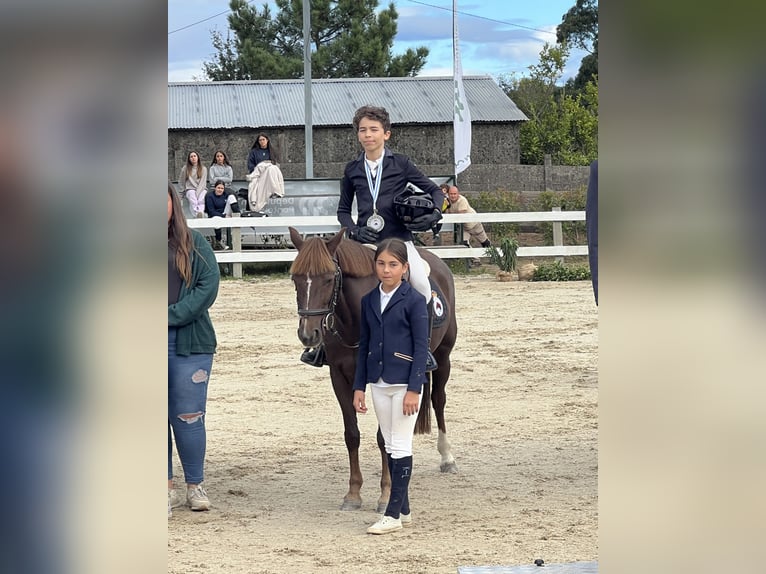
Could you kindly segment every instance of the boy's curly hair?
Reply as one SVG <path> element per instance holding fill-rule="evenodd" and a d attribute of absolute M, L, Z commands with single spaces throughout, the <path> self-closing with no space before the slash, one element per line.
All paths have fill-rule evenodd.
<path fill-rule="evenodd" d="M 378 121 L 382 124 L 384 131 L 389 132 L 391 129 L 391 123 L 389 114 L 385 108 L 366 105 L 359 108 L 355 114 L 352 123 L 355 131 L 358 130 L 361 119 L 366 118 L 371 120 Z"/>

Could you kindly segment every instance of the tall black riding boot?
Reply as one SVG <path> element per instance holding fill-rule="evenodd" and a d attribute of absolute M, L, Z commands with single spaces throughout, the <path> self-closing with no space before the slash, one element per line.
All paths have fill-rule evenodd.
<path fill-rule="evenodd" d="M 437 369 L 438 365 L 436 360 L 430 349 L 431 336 L 432 332 L 434 319 L 433 314 L 433 299 L 431 299 L 427 305 L 428 315 L 428 346 L 425 372 L 433 371 Z"/>
<path fill-rule="evenodd" d="M 305 363 L 317 367 L 321 367 L 327 365 L 324 347 L 325 345 L 321 344 L 315 348 L 306 348 L 301 355 L 300 360 Z"/>
<path fill-rule="evenodd" d="M 400 515 L 400 519 L 402 515 L 409 516 L 410 514 L 409 497 L 408 499 L 408 492 L 405 496 L 401 506 Z M 390 453 L 387 453 L 387 457 L 389 472 L 390 476 L 393 477 L 393 460 Z"/>
<path fill-rule="evenodd" d="M 388 505 L 384 515 L 399 519 L 406 499 L 408 506 L 408 489 L 412 468 L 412 456 L 408 456 L 400 459 L 391 459 L 391 477 L 392 481 L 391 492 Z"/>

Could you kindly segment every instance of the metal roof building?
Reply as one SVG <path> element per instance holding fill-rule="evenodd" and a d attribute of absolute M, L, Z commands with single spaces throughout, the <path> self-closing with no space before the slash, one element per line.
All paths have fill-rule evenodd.
<path fill-rule="evenodd" d="M 168 83 L 168 130 L 256 128 L 260 126 L 281 127 L 304 127 L 304 84 L 301 80 L 288 80 L 174 83 Z M 349 126 L 354 111 L 359 107 L 367 104 L 385 107 L 390 112 L 392 124 L 451 124 L 453 120 L 453 79 L 449 77 L 405 77 L 389 78 L 312 79 L 312 124 L 317 127 L 330 126 Z M 465 76 L 464 87 L 473 123 L 521 122 L 528 119 L 490 76 Z"/>

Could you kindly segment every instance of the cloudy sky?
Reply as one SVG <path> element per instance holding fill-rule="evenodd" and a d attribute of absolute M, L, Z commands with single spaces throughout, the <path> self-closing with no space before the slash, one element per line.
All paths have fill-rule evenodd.
<path fill-rule="evenodd" d="M 463 74 L 471 75 L 527 74 L 529 66 L 537 62 L 541 48 L 545 42 L 555 43 L 555 29 L 564 15 L 574 4 L 576 0 L 458 0 L 458 21 Z M 210 40 L 211 30 L 217 30 L 225 34 L 228 29 L 227 18 L 230 0 L 168 0 L 168 81 L 204 80 L 202 62 L 211 59 L 215 51 Z M 421 75 L 452 75 L 452 0 L 394 0 L 398 14 L 398 30 L 393 49 L 394 55 L 402 53 L 408 48 L 426 46 L 431 50 Z M 575 75 L 584 52 L 578 50 L 572 52 L 565 71 L 564 80 Z M 254 4 L 260 8 L 267 0 L 255 0 Z M 378 6 L 388 6 L 388 1 L 384 0 Z"/>

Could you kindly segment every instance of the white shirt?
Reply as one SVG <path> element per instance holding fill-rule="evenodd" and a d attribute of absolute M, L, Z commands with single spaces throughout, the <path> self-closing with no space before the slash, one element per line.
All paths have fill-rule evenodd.
<path fill-rule="evenodd" d="M 383 158 L 382 154 L 381 157 L 376 160 L 370 160 L 365 155 L 365 160 L 370 170 L 370 172 L 373 178 L 377 176 L 377 170 Z"/>
<path fill-rule="evenodd" d="M 380 296 L 381 302 L 381 314 L 383 313 L 391 298 L 396 292 L 401 284 L 401 282 L 398 286 L 389 293 L 384 292 L 382 288 L 382 283 L 379 287 L 381 298 Z"/>

